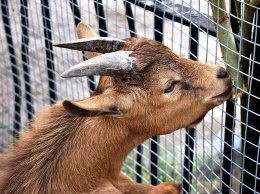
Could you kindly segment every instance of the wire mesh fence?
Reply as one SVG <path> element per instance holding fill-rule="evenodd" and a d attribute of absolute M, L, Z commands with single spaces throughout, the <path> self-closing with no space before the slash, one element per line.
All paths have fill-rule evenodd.
<path fill-rule="evenodd" d="M 158 40 L 180 55 L 188 58 L 229 68 L 235 81 L 242 75 L 244 82 L 242 86 L 234 82 L 236 94 L 244 94 L 219 106 L 208 112 L 203 121 L 194 129 L 181 129 L 171 134 L 151 138 L 132 151 L 126 159 L 122 171 L 137 182 L 156 184 L 167 181 L 183 181 L 183 193 L 260 193 L 260 158 L 259 87 L 259 29 L 259 3 L 253 1 L 250 3 L 232 0 L 226 2 L 227 12 L 223 8 L 220 1 L 170 1 L 166 0 L 158 1 L 121 0 L 113 1 L 92 0 L 87 1 L 67 0 L 34 0 L 30 1 L 2 0 L 1 5 L 0 40 L 0 75 L 1 81 L 0 88 L 1 116 L 0 131 L 0 150 L 13 142 L 21 130 L 24 130 L 34 115 L 45 107 L 59 100 L 70 99 L 82 99 L 90 96 L 98 81 L 98 77 L 78 78 L 66 80 L 60 78 L 61 73 L 73 65 L 87 59 L 85 55 L 80 52 L 52 47 L 53 43 L 76 39 L 76 25 L 82 20 L 92 26 L 100 36 L 123 38 L 133 36 L 146 37 Z M 237 64 L 243 63 L 235 67 L 227 61 L 233 53 L 237 54 Z M 236 50 L 232 50 L 230 38 L 221 42 L 222 36 L 234 38 Z M 227 18 L 231 19 L 227 26 L 222 25 Z M 219 11 L 212 14 L 213 8 L 219 8 Z M 225 11 L 224 17 L 213 18 L 221 15 Z"/>

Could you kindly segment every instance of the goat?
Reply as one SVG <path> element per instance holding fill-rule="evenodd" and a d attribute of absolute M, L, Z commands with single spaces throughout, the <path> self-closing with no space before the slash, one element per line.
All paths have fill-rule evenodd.
<path fill-rule="evenodd" d="M 143 38 L 127 38 L 123 40 L 118 39 L 97 37 L 93 30 L 81 21 L 77 28 L 79 40 L 57 44 L 56 46 L 86 51 L 92 58 L 72 67 L 61 75 L 64 77 L 71 77 L 95 75 L 100 75 L 100 81 L 95 91 L 91 97 L 79 101 L 65 100 L 45 109 L 37 116 L 30 126 L 27 132 L 22 133 L 20 138 L 13 147 L 7 149 L 1 158 L 0 171 L 0 194 L 26 193 L 49 194 L 66 193 L 70 194 L 83 193 L 95 194 L 99 193 L 112 194 L 175 194 L 180 193 L 181 187 L 179 183 L 166 182 L 155 186 L 133 182 L 120 172 L 124 160 L 131 150 L 150 137 L 157 135 L 170 133 L 181 128 L 191 128 L 200 122 L 208 111 L 228 99 L 232 89 L 232 80 L 221 66 L 205 64 L 180 57 L 162 44 L 154 40 Z"/>

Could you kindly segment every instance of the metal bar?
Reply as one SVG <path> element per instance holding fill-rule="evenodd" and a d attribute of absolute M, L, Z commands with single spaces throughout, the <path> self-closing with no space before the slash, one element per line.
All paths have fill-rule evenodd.
<path fill-rule="evenodd" d="M 127 18 L 128 25 L 130 32 L 130 36 L 132 37 L 136 37 L 136 36 L 135 20 L 134 19 L 132 10 L 131 5 L 127 0 L 124 0 L 125 14 Z M 141 183 L 142 183 L 142 164 L 143 156 L 142 158 L 143 152 L 143 146 L 141 145 L 140 144 L 137 148 L 136 163 L 137 161 L 136 170 L 136 182 Z"/>
<path fill-rule="evenodd" d="M 14 47 L 12 37 L 9 17 L 8 2 L 7 0 L 1 0 L 1 5 L 2 17 L 4 25 L 5 34 L 7 42 L 8 49 L 12 74 L 14 90 L 14 119 L 13 126 L 14 128 L 13 133 L 13 137 L 15 138 L 19 138 L 19 132 L 21 128 L 21 84 L 19 72 L 19 69 L 16 61 Z"/>
<path fill-rule="evenodd" d="M 158 183 L 159 176 L 158 173 L 158 163 L 159 147 L 158 145 L 160 142 L 159 136 L 154 136 L 153 138 L 152 136 L 151 147 L 150 159 L 151 161 L 150 165 L 151 177 L 150 175 L 152 185 L 157 185 Z M 160 42 L 163 42 L 163 18 L 164 14 L 160 13 L 155 13 L 154 18 L 154 39 Z"/>
<path fill-rule="evenodd" d="M 236 12 L 235 4 L 235 0 L 231 0 L 230 7 L 230 23 L 232 28 L 232 32 L 236 34 L 239 34 L 240 30 L 240 24 L 238 23 L 238 19 L 235 17 L 233 17 L 239 15 Z M 238 36 L 234 36 L 236 43 L 236 47 L 238 51 L 240 48 L 240 37 Z"/>
<path fill-rule="evenodd" d="M 102 0 L 95 0 L 94 3 L 96 14 L 98 19 L 99 29 L 99 35 L 102 37 L 107 37 L 108 35 L 106 23 L 105 17 L 104 13 Z"/>
<path fill-rule="evenodd" d="M 259 66 L 260 58 L 259 54 L 260 52 L 260 46 L 259 48 L 260 40 L 260 28 L 259 30 L 260 22 L 260 13 L 259 9 L 256 9 L 255 20 L 254 35 L 255 41 L 254 48 L 252 56 L 253 58 L 251 66 L 251 83 L 250 85 L 251 93 L 249 96 L 249 102 L 248 121 L 247 126 L 245 132 L 245 136 L 244 153 L 243 158 L 244 164 L 242 174 L 242 180 L 241 193 L 251 194 L 256 193 L 260 193 L 260 150 L 259 146 L 260 142 L 260 133 L 259 129 L 260 123 L 259 117 L 260 111 L 260 81 L 259 83 L 260 76 L 259 71 L 260 73 L 260 64 Z"/>
<path fill-rule="evenodd" d="M 215 24 L 212 22 L 213 20 L 211 16 L 204 17 L 206 16 L 203 16 L 208 14 L 202 14 L 197 11 L 198 10 L 188 8 L 188 7 L 182 5 L 176 4 L 174 4 L 174 1 L 170 0 L 164 0 L 165 4 L 166 5 L 156 2 L 158 1 L 153 1 L 133 0 L 128 0 L 128 2 L 129 2 L 154 13 L 155 11 L 158 13 L 164 14 L 165 18 L 176 21 L 176 22 L 181 23 L 186 26 L 190 26 L 191 22 L 198 26 L 200 26 L 200 30 L 206 31 L 209 35 L 216 36 Z M 190 13 L 192 13 L 193 17 L 190 17 Z M 184 13 L 182 15 L 178 14 L 180 13 Z"/>
<path fill-rule="evenodd" d="M 195 133 L 195 129 L 193 128 L 189 129 L 186 129 L 185 149 L 184 165 L 183 174 L 183 191 L 186 191 L 186 193 L 190 193 L 191 189 L 192 179 L 193 162 L 194 152 L 194 144 L 195 138 L 194 140 Z M 199 31 L 199 27 L 198 27 L 191 23 L 190 26 L 190 32 L 189 30 L 190 36 L 190 53 L 189 58 L 196 61 L 197 59 L 198 61 L 198 51 Z"/>
<path fill-rule="evenodd" d="M 74 21 L 76 27 L 81 20 L 81 16 L 79 8 L 77 1 L 78 0 L 69 0 L 70 8 L 71 6 L 71 12 L 72 10 Z"/>
<path fill-rule="evenodd" d="M 21 23 L 22 35 L 21 56 L 24 74 L 25 94 L 26 102 L 27 114 L 28 120 L 31 120 L 33 116 L 34 112 L 32 95 L 31 88 L 30 76 L 29 65 L 29 55 L 28 51 L 29 39 L 28 28 L 29 30 L 28 13 L 28 1 L 26 0 L 22 0 L 20 1 Z"/>
<path fill-rule="evenodd" d="M 81 20 L 81 16 L 79 7 L 77 1 L 78 0 L 69 0 L 70 5 L 72 13 L 73 13 L 75 27 L 77 27 L 77 26 Z M 88 92 L 92 93 L 95 89 L 95 85 L 94 82 L 95 84 L 94 76 L 88 76 L 88 83 L 90 91 Z M 87 57 L 84 52 L 82 52 L 83 60 L 83 61 L 87 60 Z"/>
<path fill-rule="evenodd" d="M 57 100 L 56 84 L 55 77 L 55 73 L 53 55 L 52 38 L 51 25 L 50 20 L 51 22 L 50 14 L 49 1 L 47 0 L 41 0 L 41 2 L 42 16 L 44 29 L 45 45 L 46 60 L 47 66 L 48 79 L 49 89 L 49 99 L 51 104 L 55 103 Z"/>
<path fill-rule="evenodd" d="M 156 8 L 154 12 L 155 13 L 154 18 L 154 29 L 155 27 L 154 34 L 154 39 L 160 42 L 163 42 L 163 29 L 164 31 L 163 26 L 163 22 L 164 12 L 159 11 L 158 12 Z"/>
<path fill-rule="evenodd" d="M 142 183 L 142 160 L 143 150 L 143 146 L 141 145 L 140 144 L 137 148 L 137 152 L 136 163 L 137 161 L 136 170 L 136 174 L 137 172 L 136 178 L 136 182 L 141 183 Z"/>
<path fill-rule="evenodd" d="M 158 162 L 159 146 L 158 148 L 159 140 L 159 136 L 155 136 L 151 138 L 151 142 L 150 149 L 151 149 L 150 154 L 150 169 L 151 175 L 150 173 L 151 184 L 153 185 L 157 185 L 158 183 Z"/>
<path fill-rule="evenodd" d="M 226 104 L 226 110 L 225 129 L 224 142 L 223 161 L 223 165 L 222 184 L 222 193 L 230 193 L 230 189 L 232 186 L 231 178 L 232 174 L 232 155 L 233 157 L 232 149 L 234 145 L 234 136 L 235 122 L 234 117 L 235 119 L 235 114 L 236 110 L 234 101 L 233 101 L 229 99 Z"/>
<path fill-rule="evenodd" d="M 198 49 L 199 43 L 198 45 L 199 37 L 199 27 L 198 27 L 191 23 L 189 31 L 190 35 L 190 49 L 189 47 L 190 53 L 189 58 L 196 61 L 198 60 Z"/>
<path fill-rule="evenodd" d="M 132 11 L 131 5 L 128 1 L 124 0 L 125 12 L 127 18 L 128 24 L 130 31 L 130 36 L 132 37 L 136 37 L 136 32 L 135 21 Z"/>
<path fill-rule="evenodd" d="M 233 167 L 232 162 L 233 154 L 232 149 L 234 145 L 235 120 L 234 119 L 236 116 L 236 108 L 235 103 L 233 100 L 229 99 L 226 103 L 226 108 L 225 129 L 224 142 L 223 159 L 223 163 L 222 184 L 222 193 L 230 193 L 230 188 L 232 188 L 232 183 L 231 179 Z M 239 26 L 235 17 L 233 17 L 237 15 L 236 13 L 234 0 L 231 1 L 230 9 L 231 15 L 233 15 L 234 16 L 230 17 L 231 20 L 231 24 L 233 32 L 237 34 L 239 33 Z M 236 41 L 237 48 L 239 51 L 239 43 L 240 42 Z"/>
<path fill-rule="evenodd" d="M 193 128 L 191 129 L 186 129 L 185 150 L 184 164 L 183 173 L 183 193 L 185 190 L 185 193 L 190 193 L 192 181 L 192 175 L 193 165 L 192 163 L 194 155 L 194 141 L 195 129 Z"/>

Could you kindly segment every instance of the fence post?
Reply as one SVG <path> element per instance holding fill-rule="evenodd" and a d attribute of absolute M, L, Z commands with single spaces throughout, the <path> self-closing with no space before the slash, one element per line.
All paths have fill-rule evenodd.
<path fill-rule="evenodd" d="M 136 37 L 136 33 L 135 22 L 132 10 L 131 5 L 127 0 L 124 0 L 124 4 L 126 17 L 127 19 L 128 25 L 130 32 L 130 36 L 132 37 Z M 141 183 L 142 183 L 142 161 L 143 147 L 144 146 L 140 145 L 137 147 L 136 164 L 136 182 Z"/>
<path fill-rule="evenodd" d="M 259 117 L 260 113 L 260 81 L 259 83 L 260 77 L 260 55 L 259 57 L 260 49 L 260 45 L 259 47 L 260 41 L 260 10 L 256 8 L 255 20 L 254 35 L 254 39 L 255 43 L 253 47 L 251 66 L 251 72 L 249 93 L 248 97 L 249 105 L 248 117 L 248 121 L 245 132 L 244 150 L 243 161 L 244 165 L 243 166 L 242 176 L 241 181 L 242 179 L 241 193 L 251 194 L 256 193 L 260 193 L 260 146 L 259 148 L 260 140 L 260 133 L 259 129 L 260 123 Z"/>
<path fill-rule="evenodd" d="M 81 16 L 79 8 L 77 1 L 78 0 L 69 0 L 70 5 L 72 13 L 73 13 L 73 15 L 75 27 L 77 27 L 77 26 L 81 20 Z M 88 92 L 92 93 L 95 89 L 95 85 L 94 82 L 95 84 L 94 76 L 88 76 L 88 83 L 90 91 Z M 87 56 L 85 55 L 84 51 L 82 51 L 83 61 L 87 60 Z"/>
<path fill-rule="evenodd" d="M 151 138 L 151 149 L 150 156 L 151 164 L 150 162 L 151 178 L 151 184 L 153 185 L 157 185 L 158 183 L 159 176 L 158 175 L 158 163 L 159 147 L 158 145 L 160 142 L 159 136 L 155 136 Z M 154 39 L 160 42 L 163 42 L 163 19 L 164 15 L 160 12 L 157 12 L 155 8 L 154 23 Z"/>
<path fill-rule="evenodd" d="M 19 70 L 16 60 L 13 42 L 12 38 L 10 22 L 9 17 L 10 19 L 8 8 L 8 1 L 6 0 L 1 0 L 1 4 L 2 18 L 3 20 L 5 33 L 7 42 L 11 68 L 12 72 L 13 83 L 14 89 L 14 120 L 13 125 L 14 129 L 13 132 L 13 136 L 14 138 L 18 138 L 20 129 L 21 129 L 21 83 L 20 79 Z"/>
<path fill-rule="evenodd" d="M 50 20 L 51 22 L 50 14 L 49 1 L 47 0 L 41 0 L 42 17 L 43 21 L 44 31 L 45 42 L 45 46 L 46 60 L 48 77 L 49 89 L 49 99 L 51 104 L 55 103 L 57 100 L 56 88 L 55 73 L 53 55 L 52 38 L 51 25 Z"/>
<path fill-rule="evenodd" d="M 134 18 L 132 11 L 131 5 L 128 1 L 124 0 L 125 12 L 128 23 L 129 28 L 130 32 L 130 36 L 132 37 L 136 37 L 135 19 Z"/>
<path fill-rule="evenodd" d="M 29 35 L 28 31 L 29 27 L 28 14 L 28 1 L 26 0 L 21 0 L 20 5 L 21 19 L 22 39 L 21 52 L 21 56 L 24 74 L 25 94 L 26 101 L 27 113 L 28 120 L 31 120 L 33 116 L 34 112 L 33 104 L 33 100 L 31 90 L 30 73 L 29 66 L 29 54 L 28 50 L 29 44 Z"/>
<path fill-rule="evenodd" d="M 98 19 L 99 29 L 99 35 L 102 37 L 107 37 L 108 35 L 106 23 L 105 17 L 104 13 L 102 0 L 95 0 L 94 3 L 96 14 Z"/>
<path fill-rule="evenodd" d="M 192 181 L 193 160 L 194 152 L 194 144 L 195 138 L 194 140 L 195 132 L 195 128 L 190 128 L 192 129 L 186 129 L 185 148 L 184 166 L 183 171 L 183 191 L 186 191 L 186 193 L 190 193 Z M 190 29 L 190 54 L 189 58 L 193 60 L 198 60 L 198 50 L 199 32 L 199 28 L 193 24 L 191 22 Z"/>
<path fill-rule="evenodd" d="M 232 173 L 232 158 L 233 154 L 232 153 L 234 142 L 234 132 L 235 124 L 234 117 L 233 117 L 235 114 L 235 103 L 230 99 L 229 99 L 226 104 L 226 114 L 225 127 L 224 144 L 223 161 L 223 165 L 222 184 L 222 193 L 230 193 L 230 188 L 232 185 L 231 177 Z"/>

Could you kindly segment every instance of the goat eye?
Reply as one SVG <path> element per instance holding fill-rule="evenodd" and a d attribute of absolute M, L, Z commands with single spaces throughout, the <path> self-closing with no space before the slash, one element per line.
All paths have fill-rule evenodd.
<path fill-rule="evenodd" d="M 169 93 L 173 91 L 176 85 L 179 81 L 171 81 L 167 87 L 164 91 L 164 93 Z"/>

